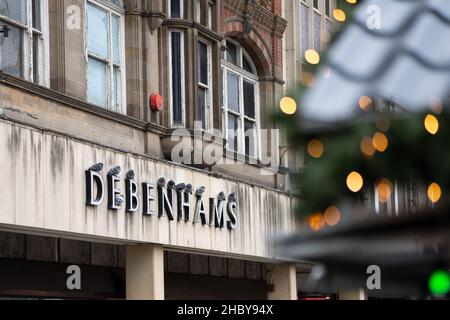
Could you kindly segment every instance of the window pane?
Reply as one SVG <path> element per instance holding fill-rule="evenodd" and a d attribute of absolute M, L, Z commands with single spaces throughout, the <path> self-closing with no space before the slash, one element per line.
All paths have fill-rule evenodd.
<path fill-rule="evenodd" d="M 119 7 L 123 6 L 122 5 L 121 0 L 108 0 L 109 2 Z"/>
<path fill-rule="evenodd" d="M 41 9 L 41 0 L 32 0 L 32 18 L 33 22 L 32 24 L 33 28 L 40 30 L 41 30 L 41 12 L 40 7 Z"/>
<path fill-rule="evenodd" d="M 302 4 L 301 7 L 301 56 L 303 60 L 305 55 L 305 54 L 309 47 L 308 38 L 309 40 L 309 16 L 308 12 L 309 8 L 304 4 Z"/>
<path fill-rule="evenodd" d="M 106 65 L 102 62 L 92 58 L 89 58 L 88 63 L 88 98 L 88 102 L 95 104 L 99 106 L 105 107 L 107 106 L 106 83 Z"/>
<path fill-rule="evenodd" d="M 245 155 L 254 157 L 255 156 L 256 142 L 256 135 L 254 122 L 246 120 L 245 121 L 244 123 L 245 127 Z"/>
<path fill-rule="evenodd" d="M 254 73 L 254 71 L 251 65 L 251 64 L 245 55 L 243 55 L 243 69 L 247 71 L 247 72 Z"/>
<path fill-rule="evenodd" d="M 314 8 L 319 9 L 319 1 L 317 0 L 313 0 L 313 4 Z"/>
<path fill-rule="evenodd" d="M 26 4 L 27 0 L 0 0 L 0 15 L 6 16 L 13 20 L 14 20 L 23 24 L 27 24 L 27 8 Z"/>
<path fill-rule="evenodd" d="M 227 73 L 227 88 L 228 106 L 229 110 L 236 112 L 239 112 L 239 78 L 235 75 L 231 73 Z"/>
<path fill-rule="evenodd" d="M 119 98 L 120 78 L 120 72 L 118 68 L 116 67 L 114 67 L 113 78 L 113 105 L 114 111 L 118 112 L 119 110 Z"/>
<path fill-rule="evenodd" d="M 321 47 L 321 38 L 320 40 L 321 29 L 320 24 L 321 20 L 321 16 L 316 12 L 314 14 L 313 25 L 314 23 L 314 49 L 318 52 L 320 51 Z"/>
<path fill-rule="evenodd" d="M 88 46 L 88 51 L 101 57 L 105 58 L 109 58 L 108 41 L 108 34 L 109 24 L 108 19 L 108 13 L 102 10 L 95 6 L 88 4 L 87 7 L 87 12 L 88 26 L 87 30 Z"/>
<path fill-rule="evenodd" d="M 23 39 L 23 34 L 22 30 L 11 25 L 1 22 L 2 26 L 7 25 L 10 29 L 8 38 L 0 36 L 0 69 L 4 72 L 17 77 L 23 77 L 23 51 L 22 47 Z"/>
<path fill-rule="evenodd" d="M 226 53 L 226 59 L 227 61 L 236 65 L 237 65 L 237 49 L 235 45 L 228 41 L 226 43 L 227 50 Z"/>
<path fill-rule="evenodd" d="M 228 149 L 236 152 L 238 151 L 238 138 L 237 134 L 238 124 L 238 118 L 235 116 L 229 113 L 228 118 Z"/>
<path fill-rule="evenodd" d="M 202 42 L 198 42 L 198 48 L 199 68 L 199 82 L 207 86 L 208 86 L 208 48 L 206 44 Z"/>
<path fill-rule="evenodd" d="M 254 84 L 251 83 L 244 80 L 243 84 L 244 104 L 244 112 L 246 116 L 254 119 L 255 117 L 255 91 Z"/>
<path fill-rule="evenodd" d="M 180 1 L 182 0 L 171 0 L 171 18 L 181 18 L 181 6 Z"/>
<path fill-rule="evenodd" d="M 173 124 L 182 124 L 182 72 L 181 49 L 181 33 L 177 32 L 171 32 L 171 51 L 172 65 L 172 102 Z"/>
<path fill-rule="evenodd" d="M 33 39 L 32 37 L 33 43 L 32 42 L 33 54 L 33 82 L 35 83 L 39 83 L 39 58 L 38 60 L 39 54 L 39 35 L 35 33 L 33 33 Z"/>
<path fill-rule="evenodd" d="M 206 123 L 205 112 L 207 104 L 206 99 L 207 101 L 207 90 L 203 88 L 199 88 L 199 117 L 198 121 L 201 121 L 203 130 L 204 129 L 206 129 Z"/>
<path fill-rule="evenodd" d="M 120 65 L 121 61 L 120 46 L 120 19 L 118 16 L 112 15 L 112 34 L 113 54 L 113 62 L 116 64 Z"/>

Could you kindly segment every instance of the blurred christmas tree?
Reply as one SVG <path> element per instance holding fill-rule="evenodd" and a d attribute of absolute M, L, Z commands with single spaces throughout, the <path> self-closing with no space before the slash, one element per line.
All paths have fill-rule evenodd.
<path fill-rule="evenodd" d="M 304 154 L 304 165 L 294 176 L 300 195 L 298 214 L 306 220 L 310 232 L 299 232 L 278 242 L 284 254 L 300 261 L 313 261 L 322 265 L 312 280 L 311 290 L 317 289 L 320 281 L 324 280 L 341 287 L 365 288 L 365 268 L 373 263 L 382 267 L 385 287 L 390 293 L 412 295 L 426 295 L 430 293 L 440 298 L 449 294 L 450 226 L 449 204 L 446 193 L 450 186 L 450 116 L 446 112 L 450 90 L 449 71 L 438 44 L 432 43 L 433 48 L 422 48 L 422 43 L 414 43 L 405 50 L 405 43 L 428 37 L 432 34 L 443 34 L 440 29 L 449 26 L 422 22 L 421 15 L 431 19 L 450 21 L 448 17 L 430 2 L 401 2 L 411 10 L 408 19 L 384 22 L 389 26 L 377 33 L 361 23 L 354 28 L 352 16 L 369 12 L 367 5 L 373 6 L 374 1 L 338 0 L 338 9 L 334 10 L 335 32 L 331 40 L 329 52 L 306 51 L 301 83 L 296 90 L 281 99 L 276 119 L 285 128 L 292 147 Z M 345 52 L 370 50 L 383 53 L 377 45 L 390 50 L 379 70 L 373 70 L 375 78 L 397 67 L 391 83 L 398 84 L 399 79 L 406 79 L 409 86 L 397 86 L 404 92 L 393 92 L 401 97 L 418 96 L 429 98 L 428 106 L 416 107 L 417 101 L 411 100 L 412 105 L 404 105 L 383 95 L 361 95 L 349 106 L 338 102 L 358 91 L 350 86 L 346 88 L 337 81 L 328 86 L 322 84 L 336 72 L 347 73 L 328 64 L 328 55 L 346 34 L 356 35 L 362 29 L 362 43 L 344 40 Z M 406 207 L 392 217 L 370 215 L 367 220 L 357 221 L 358 213 L 374 210 L 365 200 L 367 192 L 375 192 L 377 203 L 385 203 L 391 200 L 399 185 L 407 185 L 413 179 L 427 187 L 417 191 L 427 199 L 430 206 L 412 214 Z M 389 61 L 404 50 L 406 58 L 412 61 L 429 77 L 415 78 L 419 73 L 409 72 L 408 68 L 397 68 L 402 63 Z M 387 18 L 394 19 L 390 6 L 398 6 L 400 1 L 381 1 Z M 366 57 L 358 56 L 358 60 L 339 61 L 341 65 L 356 65 L 363 68 Z M 305 107 L 305 97 L 311 92 L 315 92 L 315 103 Z M 443 96 L 435 97 L 435 89 L 442 89 Z M 358 86 L 358 76 L 347 82 Z M 395 32 L 387 30 L 390 25 L 400 29 Z M 324 100 L 330 105 L 323 106 L 316 102 Z M 407 92 L 410 87 L 416 88 L 417 92 Z M 369 82 L 377 85 L 385 79 Z M 336 109 L 335 104 L 343 106 L 345 110 Z M 426 54 L 421 56 L 410 47 Z M 421 34 L 413 38 L 409 32 Z M 433 58 L 440 61 L 433 65 Z M 370 59 L 379 59 L 372 54 Z M 326 121 L 317 124 L 317 119 Z M 322 86 L 317 84 L 319 76 Z M 403 112 L 391 112 L 397 109 Z M 343 117 L 344 113 L 352 116 Z M 338 90 L 349 90 L 344 93 Z"/>

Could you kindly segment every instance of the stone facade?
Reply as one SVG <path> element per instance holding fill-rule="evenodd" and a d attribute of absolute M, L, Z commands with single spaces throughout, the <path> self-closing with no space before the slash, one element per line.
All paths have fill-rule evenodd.
<path fill-rule="evenodd" d="M 42 278 L 68 264 L 82 264 L 93 278 L 109 268 L 117 282 L 123 284 L 124 270 L 127 263 L 125 248 L 142 245 L 155 246 L 154 253 L 165 249 L 164 260 L 154 264 L 165 267 L 154 274 L 176 274 L 189 288 L 190 275 L 203 276 L 211 283 L 228 281 L 229 292 L 216 297 L 231 297 L 233 285 L 248 285 L 250 290 L 242 290 L 242 298 L 262 297 L 266 295 L 266 282 L 271 269 L 265 267 L 275 262 L 270 240 L 279 232 L 288 232 L 294 228 L 295 222 L 292 212 L 296 199 L 289 193 L 288 178 L 284 168 L 270 174 L 265 165 L 244 163 L 237 165 L 190 166 L 172 163 L 167 151 L 173 127 L 170 120 L 169 35 L 170 30 L 181 30 L 184 35 L 184 71 L 186 129 L 192 130 L 198 117 L 198 72 L 197 45 L 199 38 L 209 43 L 211 54 L 210 68 L 211 76 L 212 128 L 223 130 L 222 100 L 223 96 L 222 69 L 227 39 L 231 39 L 246 49 L 256 67 L 260 86 L 260 129 L 275 128 L 270 116 L 283 92 L 283 68 L 282 39 L 287 22 L 281 17 L 281 0 L 270 1 L 182 0 L 183 15 L 177 18 L 170 16 L 169 1 L 121 0 L 48 0 L 48 40 L 42 41 L 46 54 L 36 56 L 44 67 L 39 84 L 0 72 L 0 174 L 5 180 L 0 189 L 0 258 L 3 269 L 17 276 L 23 268 L 33 267 Z M 105 202 L 98 209 L 85 206 L 85 171 L 96 162 L 103 162 L 108 169 L 119 164 L 124 170 L 134 169 L 138 178 L 156 182 L 160 177 L 207 187 L 206 197 L 214 197 L 221 191 L 236 193 L 240 209 L 239 226 L 235 231 L 217 229 L 199 224 L 171 222 L 167 219 L 126 213 L 123 208 L 116 212 L 108 209 Z M 122 109 L 103 108 L 88 102 L 89 45 L 87 15 L 88 5 L 110 12 L 110 17 L 120 16 L 123 30 L 122 45 L 125 61 L 119 70 L 124 82 L 122 94 L 125 104 Z M 156 92 L 162 95 L 165 107 L 161 112 L 151 111 L 148 98 Z M 182 289 L 170 276 L 168 297 L 183 297 Z M 14 283 L 9 283 L 0 289 L 0 296 L 14 292 Z M 105 294 L 83 297 L 124 297 Z M 115 70 L 112 62 L 106 64 Z M 156 296 L 164 297 L 160 290 Z M 198 298 L 204 293 L 199 289 Z"/>

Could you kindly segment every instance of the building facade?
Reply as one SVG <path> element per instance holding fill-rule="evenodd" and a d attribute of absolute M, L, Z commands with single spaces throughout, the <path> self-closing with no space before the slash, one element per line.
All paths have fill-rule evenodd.
<path fill-rule="evenodd" d="M 42 0 L 0 0 L 0 44 L 0 233 L 0 297 L 59 298 L 198 299 L 223 298 L 244 299 L 297 299 L 295 264 L 276 258 L 271 243 L 273 236 L 294 230 L 296 221 L 292 213 L 296 200 L 290 192 L 287 147 L 271 116 L 283 92 L 285 76 L 283 42 L 287 21 L 283 17 L 285 1 L 211 0 Z"/>

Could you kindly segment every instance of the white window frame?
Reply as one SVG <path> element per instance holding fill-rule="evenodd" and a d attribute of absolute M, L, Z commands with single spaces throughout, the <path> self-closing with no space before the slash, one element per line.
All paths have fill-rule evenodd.
<path fill-rule="evenodd" d="M 171 15 L 171 0 L 167 0 L 168 15 L 169 19 L 184 19 L 184 0 L 178 0 L 180 3 L 180 18 L 173 18 Z"/>
<path fill-rule="evenodd" d="M 209 130 L 213 129 L 213 103 L 212 99 L 213 97 L 212 90 L 213 92 L 212 79 L 212 47 L 211 42 L 199 37 L 197 41 L 206 45 L 207 49 L 207 70 L 208 86 L 200 82 L 200 65 L 197 66 L 198 82 L 198 87 L 206 90 L 205 128 L 202 129 Z M 198 62 L 199 52 L 197 52 L 197 60 Z M 197 45 L 197 51 L 198 49 L 198 43 Z M 197 109 L 199 110 L 199 105 Z M 197 100 L 198 102 L 198 95 Z"/>
<path fill-rule="evenodd" d="M 107 106 L 98 106 L 109 110 L 121 113 L 126 114 L 126 73 L 125 50 L 125 25 L 124 10 L 105 0 L 85 0 L 85 50 L 86 72 L 86 97 L 88 97 L 88 62 L 90 57 L 107 64 L 106 88 L 107 98 Z M 88 5 L 92 5 L 108 12 L 109 19 L 108 42 L 108 48 L 109 56 L 106 60 L 105 58 L 96 56 L 95 54 L 89 53 L 88 48 L 87 34 L 88 30 L 88 11 Z M 113 51 L 112 32 L 112 15 L 118 16 L 120 21 L 120 46 L 121 60 L 119 66 L 115 64 L 112 58 Z M 118 68 L 120 79 L 120 85 L 118 89 L 118 97 L 119 105 L 117 110 L 115 110 L 114 103 L 114 97 L 113 76 L 116 68 Z"/>
<path fill-rule="evenodd" d="M 168 32 L 168 65 L 169 73 L 168 77 L 169 83 L 169 95 L 170 99 L 169 104 L 169 126 L 172 128 L 186 128 L 186 99 L 185 95 L 186 91 L 185 61 L 185 35 L 183 29 L 170 29 Z M 171 97 L 173 96 L 172 71 L 173 73 L 172 64 L 172 33 L 180 33 L 181 51 L 181 102 L 182 124 L 174 123 L 173 118 L 173 100 Z"/>
<path fill-rule="evenodd" d="M 230 39 L 225 40 L 236 46 L 237 60 L 237 66 L 226 60 L 226 55 L 222 61 L 223 103 L 222 109 L 223 113 L 223 119 L 224 137 L 226 141 L 226 145 L 227 151 L 234 152 L 236 151 L 229 148 L 228 133 L 228 115 L 231 114 L 238 117 L 238 130 L 239 134 L 237 138 L 238 145 L 237 148 L 237 154 L 250 158 L 261 159 L 260 110 L 260 79 L 257 74 L 257 70 L 250 56 L 240 44 Z M 228 110 L 228 85 L 227 76 L 229 72 L 239 77 L 239 112 Z M 243 86 L 244 80 L 253 84 L 255 89 L 255 119 L 250 118 L 245 115 L 244 105 Z M 256 143 L 256 148 L 253 155 L 245 155 L 245 120 L 250 120 L 255 123 L 255 127 L 256 137 L 253 138 Z M 251 73 L 238 66 L 243 66 L 242 57 L 245 56 L 252 68 L 254 73 Z"/>
<path fill-rule="evenodd" d="M 314 5 L 314 1 L 316 0 L 311 0 L 311 6 L 313 9 L 314 10 L 318 12 L 319 13 L 321 13 L 322 9 L 323 0 L 317 0 L 318 4 L 317 9 Z"/>
<path fill-rule="evenodd" d="M 32 0 L 26 0 L 26 7 L 27 13 L 26 20 L 26 24 L 14 20 L 6 16 L 0 15 L 0 20 L 22 30 L 22 66 L 23 68 L 21 78 L 34 83 L 44 86 L 49 87 L 49 36 L 48 13 L 48 2 L 44 0 L 40 0 L 40 16 L 41 30 L 33 28 L 33 24 L 32 17 L 33 13 L 32 4 Z M 38 35 L 38 44 L 37 53 L 33 52 L 33 35 Z M 34 79 L 35 70 L 36 66 L 34 66 L 34 54 L 37 54 L 37 79 Z M 6 38 L 6 41 L 10 38 Z"/>

